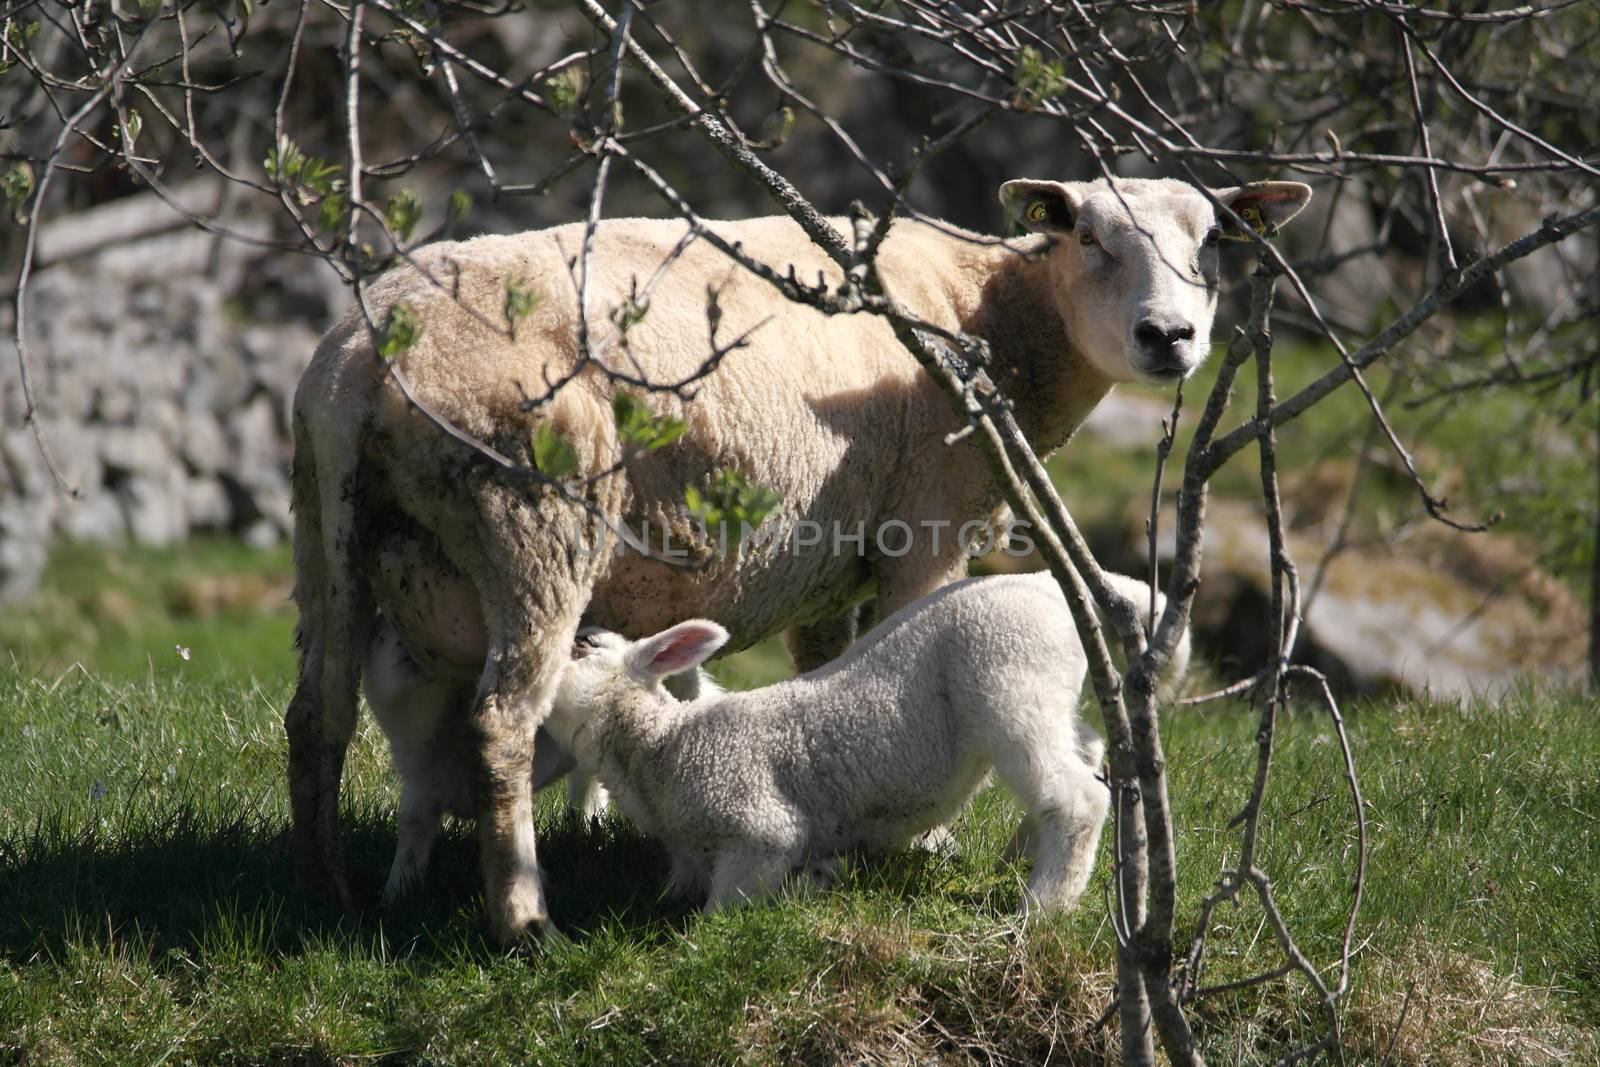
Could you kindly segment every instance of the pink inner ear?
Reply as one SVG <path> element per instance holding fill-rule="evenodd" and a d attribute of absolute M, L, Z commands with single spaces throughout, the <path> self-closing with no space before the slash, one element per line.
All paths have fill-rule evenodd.
<path fill-rule="evenodd" d="M 650 661 L 652 671 L 663 676 L 677 673 L 699 664 L 709 653 L 709 648 L 719 637 L 715 632 L 703 627 L 684 627 L 665 637 L 662 644 L 655 651 Z"/>

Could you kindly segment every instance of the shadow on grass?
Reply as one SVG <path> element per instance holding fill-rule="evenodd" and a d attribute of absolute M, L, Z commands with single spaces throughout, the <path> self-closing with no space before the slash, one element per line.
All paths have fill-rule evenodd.
<path fill-rule="evenodd" d="M 385 913 L 377 904 L 395 843 L 392 813 L 375 809 L 345 812 L 342 833 L 355 908 L 352 914 L 295 885 L 289 825 L 251 813 L 231 815 L 191 803 L 167 801 L 156 810 L 126 812 L 83 825 L 44 819 L 0 842 L 0 955 L 18 966 L 39 957 L 59 958 L 81 945 L 138 944 L 154 956 L 175 949 L 217 950 L 244 941 L 255 952 L 290 955 L 328 947 L 361 954 L 447 960 L 500 955 L 484 936 L 476 844 L 469 825 L 452 824 L 440 835 L 425 887 L 412 902 Z M 580 938 L 604 926 L 621 926 L 635 940 L 648 943 L 679 933 L 696 910 L 692 903 L 663 897 L 669 863 L 661 849 L 615 819 L 593 830 L 560 813 L 540 820 L 540 851 L 552 915 L 564 934 Z"/>

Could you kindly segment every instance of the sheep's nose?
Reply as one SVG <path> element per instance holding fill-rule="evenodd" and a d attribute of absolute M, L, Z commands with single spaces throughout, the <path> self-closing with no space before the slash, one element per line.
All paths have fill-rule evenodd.
<path fill-rule="evenodd" d="M 1189 324 L 1164 325 L 1148 318 L 1135 325 L 1134 336 L 1141 346 L 1154 353 L 1164 352 L 1175 348 L 1179 342 L 1192 339 L 1195 335 L 1194 327 Z"/>

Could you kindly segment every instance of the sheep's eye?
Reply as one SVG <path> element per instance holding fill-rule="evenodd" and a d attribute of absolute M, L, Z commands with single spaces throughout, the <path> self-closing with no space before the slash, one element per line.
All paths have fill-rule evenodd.
<path fill-rule="evenodd" d="M 1213 226 L 1206 233 L 1204 239 L 1204 244 L 1209 246 L 1219 243 L 1222 234 L 1221 227 Z"/>
<path fill-rule="evenodd" d="M 1080 230 L 1079 235 L 1080 244 L 1086 247 L 1091 247 L 1096 246 L 1098 242 L 1093 234 L 1086 230 Z"/>
<path fill-rule="evenodd" d="M 573 659 L 582 658 L 592 651 L 601 647 L 598 635 L 594 633 L 579 634 L 573 643 Z"/>

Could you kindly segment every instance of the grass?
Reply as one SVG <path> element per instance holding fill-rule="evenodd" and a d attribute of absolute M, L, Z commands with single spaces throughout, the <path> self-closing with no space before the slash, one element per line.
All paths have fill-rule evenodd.
<path fill-rule="evenodd" d="M 180 663 L 186 676 L 238 679 L 278 676 L 291 668 L 295 612 L 290 597 L 294 572 L 288 546 L 253 550 L 234 540 L 212 538 L 163 549 L 67 543 L 53 550 L 39 591 L 18 609 L 0 613 L 0 648 L 39 672 L 59 674 L 76 664 L 91 666 L 97 673 L 123 678 L 162 674 Z"/>
<path fill-rule="evenodd" d="M 1110 1031 L 1089 1029 L 1108 998 L 1113 945 L 1103 905 L 1107 855 L 1081 908 L 1020 936 L 1010 917 L 1022 875 L 996 864 L 1016 812 L 1001 791 L 987 791 L 960 824 L 957 857 L 902 853 L 854 866 L 834 890 L 708 918 L 662 898 L 664 856 L 619 821 L 590 832 L 571 823 L 548 795 L 538 811 L 555 916 L 571 940 L 520 957 L 498 954 L 482 939 L 473 842 L 461 826 L 446 833 L 423 902 L 400 914 L 380 915 L 374 905 L 393 842 L 394 789 L 378 731 L 365 721 L 347 767 L 344 830 L 360 911 L 352 918 L 292 888 L 281 718 L 289 681 L 208 677 L 177 660 L 132 679 L 0 670 L 0 1062 L 39 1063 L 771 1063 L 895 1062 L 1102 1063 L 1115 1052 Z M 1350 724 L 1369 807 L 1371 866 L 1347 1020 L 1357 1060 L 1373 1063 L 1390 1042 L 1408 990 L 1412 1001 L 1388 1062 L 1402 1064 L 1600 1062 L 1600 1011 L 1600 705 L 1528 693 L 1494 706 L 1411 703 L 1353 709 Z M 1314 960 L 1334 959 L 1353 866 L 1350 806 L 1324 720 L 1297 712 L 1282 731 L 1263 853 L 1291 922 Z M 1175 718 L 1167 730 L 1186 916 L 1237 842 L 1226 826 L 1245 784 L 1254 727 L 1241 708 Z M 1267 1063 L 1319 1023 L 1303 985 L 1292 982 L 1204 1001 L 1196 1015 L 1213 1063 Z M 1240 976 L 1273 960 L 1257 909 L 1221 912 L 1207 981 Z M 758 659 L 741 665 L 752 676 L 772 666 Z"/>

